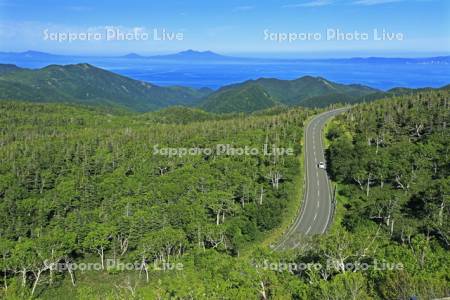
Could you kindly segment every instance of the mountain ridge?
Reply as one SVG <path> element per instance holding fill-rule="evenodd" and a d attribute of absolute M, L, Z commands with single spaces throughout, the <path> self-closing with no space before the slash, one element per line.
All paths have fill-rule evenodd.
<path fill-rule="evenodd" d="M 162 87 L 149 83 L 132 79 L 85 63 L 80 64 L 62 65 L 53 64 L 39 69 L 19 69 L 12 72 L 7 72 L 0 76 L 0 99 L 9 100 L 22 100 L 36 102 L 71 102 L 87 104 L 97 104 L 116 105 L 137 111 L 149 111 L 173 105 L 192 105 L 211 91 L 207 89 L 197 90 L 192 88 L 175 86 L 169 87 Z M 6 68 L 1 65 L 0 70 Z"/>
<path fill-rule="evenodd" d="M 307 75 L 293 80 L 285 80 L 274 78 L 260 78 L 226 86 L 223 87 L 208 96 L 200 103 L 200 107 L 208 111 L 215 112 L 229 113 L 234 112 L 251 112 L 259 105 L 264 109 L 278 105 L 293 106 L 323 107 L 334 103 L 357 102 L 359 98 L 382 91 L 370 87 L 358 84 L 354 84 L 346 85 L 332 82 L 322 77 L 315 77 Z M 243 92 L 245 96 L 246 105 L 240 102 Z M 316 96 L 318 101 L 313 101 Z M 254 90 L 249 91 L 250 86 Z"/>
<path fill-rule="evenodd" d="M 407 94 L 424 89 L 395 88 L 385 92 L 371 87 L 359 84 L 343 84 L 330 81 L 322 77 L 305 76 L 290 80 L 263 77 L 229 85 L 224 86 L 215 91 L 208 88 L 197 89 L 181 86 L 172 86 L 164 87 L 130 78 L 99 68 L 87 63 L 65 65 L 51 64 L 39 69 L 31 69 L 21 68 L 12 64 L 0 64 L 0 100 L 18 100 L 34 102 L 50 102 L 75 103 L 89 105 L 98 105 L 115 106 L 141 112 L 157 110 L 172 106 L 183 106 L 199 108 L 209 112 L 218 113 L 248 113 L 278 107 L 290 107 L 294 106 L 313 107 L 324 107 L 337 103 L 353 103 L 373 101 L 382 98 Z"/>

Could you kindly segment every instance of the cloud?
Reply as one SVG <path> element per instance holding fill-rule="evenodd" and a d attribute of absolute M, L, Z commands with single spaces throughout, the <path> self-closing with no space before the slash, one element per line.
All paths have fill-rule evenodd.
<path fill-rule="evenodd" d="M 364 5 L 368 6 L 375 5 L 391 3 L 400 2 L 405 1 L 403 0 L 358 0 L 353 2 L 352 3 L 352 4 L 359 5 Z"/>
<path fill-rule="evenodd" d="M 379 5 L 393 3 L 401 2 L 405 2 L 407 0 L 313 0 L 307 1 L 305 0 L 304 2 L 291 4 L 287 4 L 282 6 L 282 8 L 290 8 L 313 7 L 317 7 L 326 6 L 334 4 L 349 5 L 359 5 L 366 6 Z M 431 2 L 435 0 L 415 0 L 415 2 Z"/>
<path fill-rule="evenodd" d="M 334 0 L 312 0 L 314 1 L 310 1 L 301 3 L 285 5 L 281 6 L 284 8 L 289 8 L 308 7 L 318 7 L 323 6 L 330 5 L 334 3 Z"/>

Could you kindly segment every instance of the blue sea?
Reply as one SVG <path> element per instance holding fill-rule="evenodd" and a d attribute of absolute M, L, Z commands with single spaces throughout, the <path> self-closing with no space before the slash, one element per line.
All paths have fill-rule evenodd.
<path fill-rule="evenodd" d="M 294 79 L 305 75 L 320 76 L 332 81 L 346 84 L 357 83 L 384 90 L 396 87 L 407 87 L 411 88 L 428 87 L 440 87 L 450 83 L 450 64 L 446 62 L 421 62 L 413 63 L 402 60 L 383 60 L 378 61 L 364 60 L 276 60 L 246 60 L 215 62 L 190 61 L 172 61 L 149 59 L 110 58 L 90 57 L 66 57 L 56 59 L 52 57 L 48 59 L 27 59 L 16 61 L 0 61 L 2 63 L 14 63 L 21 67 L 38 68 L 51 64 L 62 64 L 86 62 L 105 69 L 136 79 L 163 86 L 188 86 L 196 88 L 205 87 L 216 89 L 222 86 L 247 80 L 265 77 L 283 79 Z"/>

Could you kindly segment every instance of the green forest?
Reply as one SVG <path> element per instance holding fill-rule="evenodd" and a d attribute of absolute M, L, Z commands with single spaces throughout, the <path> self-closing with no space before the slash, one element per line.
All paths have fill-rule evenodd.
<path fill-rule="evenodd" d="M 173 106 L 179 105 L 195 108 L 200 108 L 206 111 L 216 113 L 248 113 L 280 106 L 323 107 L 337 103 L 355 103 L 377 99 L 389 94 L 408 93 L 407 89 L 384 92 L 364 85 L 352 84 L 347 85 L 333 82 L 321 77 L 304 76 L 293 80 L 284 80 L 272 78 L 261 78 L 223 86 L 215 91 L 209 88 L 201 88 L 197 89 L 183 86 L 160 86 L 143 81 L 137 80 L 85 63 L 64 65 L 51 65 L 38 69 L 31 69 L 21 68 L 12 64 L 0 64 L 0 100 L 19 100 L 33 102 L 77 103 L 76 104 L 114 107 L 138 112 L 154 111 Z"/>
<path fill-rule="evenodd" d="M 250 114 L 211 114 L 198 109 L 175 107 L 155 112 L 141 113 L 79 105 L 0 101 L 0 211 L 1 297 L 7 299 L 345 299 L 434 299 L 450 295 L 450 258 L 449 249 L 450 227 L 450 152 L 450 89 L 420 91 L 355 105 L 328 123 L 324 136 L 327 144 L 327 167 L 333 183 L 337 206 L 334 221 L 329 231 L 322 236 L 304 237 L 304 243 L 294 250 L 274 251 L 270 249 L 286 228 L 285 218 L 300 206 L 298 186 L 302 184 L 302 146 L 303 130 L 309 119 L 324 109 L 276 107 Z M 228 155 L 217 152 L 217 144 L 260 149 L 264 147 L 293 149 L 293 156 L 275 152 L 246 155 Z M 155 146 L 182 149 L 214 149 L 211 153 L 200 152 L 195 155 L 162 155 L 155 152 Z"/>

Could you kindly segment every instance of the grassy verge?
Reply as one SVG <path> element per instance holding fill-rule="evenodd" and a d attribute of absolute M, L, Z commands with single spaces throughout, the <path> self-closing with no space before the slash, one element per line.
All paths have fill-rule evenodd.
<path fill-rule="evenodd" d="M 341 194 L 340 192 L 342 189 L 342 185 L 337 183 L 333 182 L 333 186 L 337 187 L 336 188 L 336 205 L 335 214 L 333 219 L 333 223 L 332 225 L 336 226 L 337 224 L 339 227 L 342 222 L 346 212 L 346 208 L 345 207 L 349 202 L 349 198 Z"/>
<path fill-rule="evenodd" d="M 330 145 L 331 141 L 327 138 L 327 135 L 331 125 L 333 122 L 334 118 L 330 118 L 325 124 L 324 129 L 322 132 L 322 138 L 324 145 L 325 149 L 328 149 Z"/>
<path fill-rule="evenodd" d="M 264 247 L 268 247 L 271 245 L 276 245 L 282 237 L 289 229 L 294 222 L 300 210 L 303 198 L 304 182 L 304 153 L 302 147 L 302 153 L 298 156 L 299 164 L 299 174 L 294 178 L 293 183 L 294 184 L 293 191 L 288 200 L 288 202 L 281 225 L 271 231 L 264 239 L 261 244 Z M 303 148 L 303 140 L 301 143 Z"/>

